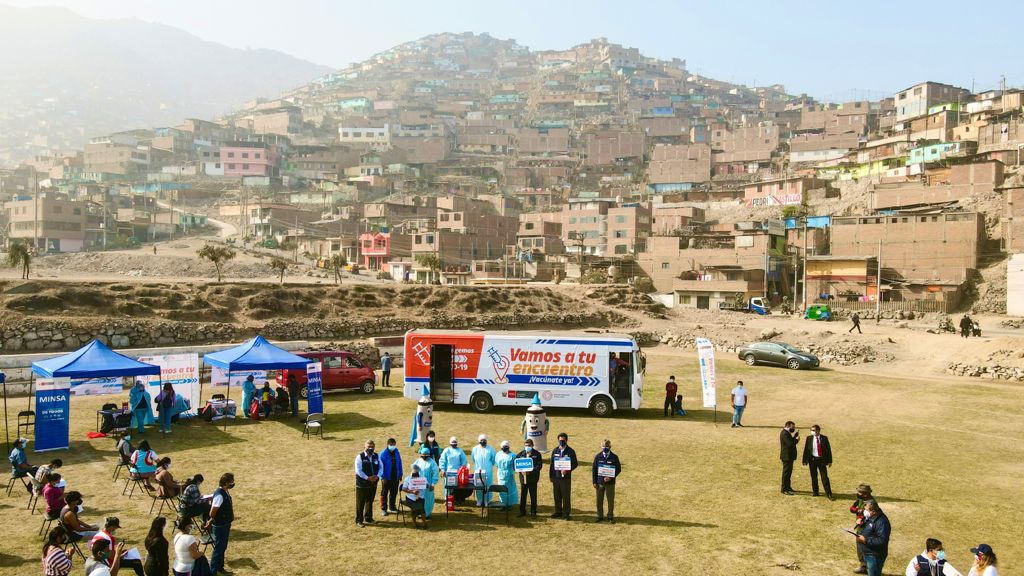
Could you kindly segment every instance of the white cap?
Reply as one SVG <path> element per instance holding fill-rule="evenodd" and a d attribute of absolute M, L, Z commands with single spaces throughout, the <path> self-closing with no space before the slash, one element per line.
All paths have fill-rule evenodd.
<path fill-rule="evenodd" d="M 451 436 L 449 440 L 449 443 L 457 443 L 457 439 L 455 436 Z"/>
<path fill-rule="evenodd" d="M 482 441 L 487 440 L 487 436 L 484 434 L 480 434 L 478 437 L 478 441 Z"/>
<path fill-rule="evenodd" d="M 508 440 L 503 440 L 500 444 L 500 445 L 502 448 L 511 446 Z"/>

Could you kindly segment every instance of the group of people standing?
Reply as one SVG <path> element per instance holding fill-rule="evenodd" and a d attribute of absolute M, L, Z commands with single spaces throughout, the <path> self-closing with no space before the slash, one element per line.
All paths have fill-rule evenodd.
<path fill-rule="evenodd" d="M 514 452 L 508 440 L 500 442 L 500 450 L 495 450 L 484 433 L 480 435 L 468 458 L 455 437 L 450 438 L 448 448 L 440 449 L 434 432 L 430 431 L 417 451 L 418 458 L 410 465 L 408 475 L 403 474 L 402 458 L 394 438 L 388 439 L 386 451 L 377 454 L 373 440 L 367 440 L 354 462 L 356 489 L 356 524 L 361 527 L 374 522 L 373 513 L 378 484 L 381 488 L 380 511 L 382 516 L 398 513 L 398 498 L 402 496 L 403 504 L 411 511 L 414 525 L 425 528 L 431 516 L 439 483 L 447 510 L 453 509 L 459 493 L 475 492 L 476 506 L 512 509 L 518 504 L 520 517 L 527 516 L 528 502 L 530 517 L 537 517 L 537 488 L 545 458 L 535 447 L 532 439 L 525 439 L 522 451 Z M 578 465 L 577 452 L 568 444 L 569 436 L 562 432 L 558 437 L 558 445 L 551 453 L 548 465 L 553 497 L 553 518 L 571 519 L 572 476 Z M 605 439 L 592 464 L 592 479 L 597 499 L 597 522 L 614 521 L 615 480 L 621 472 L 621 461 L 611 449 L 611 442 Z M 496 492 L 498 501 L 492 500 Z"/>

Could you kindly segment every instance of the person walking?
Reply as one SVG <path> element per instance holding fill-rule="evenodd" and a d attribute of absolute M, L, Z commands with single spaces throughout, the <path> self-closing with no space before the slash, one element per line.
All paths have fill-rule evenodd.
<path fill-rule="evenodd" d="M 361 527 L 368 523 L 373 524 L 372 509 L 381 470 L 380 458 L 375 452 L 375 443 L 371 440 L 367 440 L 364 445 L 364 451 L 357 455 L 354 462 L 356 479 L 356 524 Z"/>
<path fill-rule="evenodd" d="M 809 467 L 811 479 L 813 496 L 819 496 L 819 484 L 818 480 L 820 475 L 826 497 L 830 500 L 834 500 L 830 485 L 827 468 L 832 465 L 832 453 L 828 437 L 821 434 L 819 425 L 815 424 L 811 427 L 811 436 L 805 440 L 802 458 L 802 464 Z"/>
<path fill-rule="evenodd" d="M 888 553 L 888 546 L 891 533 L 891 524 L 875 500 L 868 500 L 865 505 L 865 522 L 862 533 L 856 537 L 864 557 L 868 576 L 881 576 Z"/>
<path fill-rule="evenodd" d="M 781 488 L 781 493 L 788 495 L 794 494 L 791 484 L 791 479 L 793 468 L 793 464 L 797 456 L 797 446 L 799 442 L 799 433 L 796 429 L 795 423 L 791 421 L 787 421 L 780 433 L 780 459 L 782 463 Z"/>
<path fill-rule="evenodd" d="M 731 391 L 731 405 L 733 409 L 732 428 L 742 427 L 742 417 L 748 402 L 748 393 L 744 386 L 743 381 L 739 380 L 736 385 Z"/>
<path fill-rule="evenodd" d="M 381 383 L 382 387 L 390 387 L 390 376 L 392 365 L 392 359 L 387 351 L 384 353 L 380 360 L 381 362 Z"/>
<path fill-rule="evenodd" d="M 858 313 L 855 311 L 851 317 L 852 325 L 848 331 L 848 333 L 852 333 L 855 328 L 858 332 L 858 333 L 862 334 L 860 323 L 860 318 Z"/>
<path fill-rule="evenodd" d="M 970 549 L 971 553 L 975 554 L 974 562 L 968 576 L 998 576 L 997 569 L 997 558 L 991 546 L 987 544 L 979 544 L 978 546 Z"/>
<path fill-rule="evenodd" d="M 850 506 L 850 512 L 856 516 L 854 531 L 857 535 L 861 534 L 863 530 L 865 519 L 864 511 L 866 502 L 873 499 L 871 486 L 867 484 L 861 484 L 857 486 L 856 494 L 857 498 L 854 503 Z M 857 544 L 856 549 L 859 566 L 853 572 L 859 574 L 867 574 L 867 569 L 860 546 Z"/>
<path fill-rule="evenodd" d="M 292 417 L 299 417 L 299 403 L 301 387 L 299 385 L 296 376 L 289 372 L 287 387 L 290 404 L 290 409 Z"/>
<path fill-rule="evenodd" d="M 229 492 L 235 487 L 235 479 L 233 473 L 227 472 L 220 477 L 219 487 L 215 490 L 211 504 L 210 517 L 204 526 L 207 531 L 212 529 L 213 541 L 213 550 L 210 561 L 210 567 L 213 574 L 221 574 L 228 575 L 232 574 L 224 569 L 225 556 L 232 524 L 234 518 L 232 497 Z"/>
<path fill-rule="evenodd" d="M 663 416 L 675 416 L 674 404 L 678 389 L 674 375 L 669 377 L 669 379 L 665 386 L 665 397 L 663 411 Z"/>
<path fill-rule="evenodd" d="M 608 507 L 607 519 L 608 523 L 614 523 L 615 484 L 617 477 L 621 472 L 621 464 L 619 458 L 611 449 L 611 443 L 609 439 L 605 439 L 601 449 L 594 458 L 592 466 L 592 480 L 596 491 L 597 505 L 597 522 L 605 522 L 604 505 L 606 498 Z"/>
<path fill-rule="evenodd" d="M 571 473 L 579 466 L 575 451 L 568 444 L 568 435 L 563 432 L 558 435 L 558 447 L 552 451 L 551 464 L 549 471 L 549 477 L 553 486 L 554 507 L 553 518 L 561 517 L 570 521 L 571 513 Z"/>
<path fill-rule="evenodd" d="M 968 338 L 972 332 L 974 324 L 972 320 L 966 313 L 961 319 L 959 323 L 960 330 L 960 334 L 962 338 Z"/>
<path fill-rule="evenodd" d="M 515 455 L 517 459 L 524 458 L 530 458 L 533 462 L 533 468 L 528 472 L 519 472 L 520 491 L 521 493 L 519 508 L 520 510 L 519 517 L 526 517 L 527 501 L 527 497 L 529 494 L 531 517 L 537 517 L 537 487 L 539 480 L 540 472 L 543 467 L 543 461 L 542 454 L 538 451 L 534 449 L 534 443 L 532 439 L 526 439 L 524 442 L 524 449 Z"/>
<path fill-rule="evenodd" d="M 380 457 L 381 494 L 380 499 L 381 515 L 386 517 L 390 513 L 398 513 L 397 500 L 403 475 L 403 466 L 401 456 L 394 438 L 388 438 L 386 450 Z"/>

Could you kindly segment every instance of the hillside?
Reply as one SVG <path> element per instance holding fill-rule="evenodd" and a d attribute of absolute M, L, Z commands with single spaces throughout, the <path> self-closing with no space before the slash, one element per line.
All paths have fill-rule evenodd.
<path fill-rule="evenodd" d="M 259 96 L 270 96 L 329 72 L 328 68 L 272 50 L 242 50 L 203 40 L 174 27 L 132 19 L 106 20 L 87 19 L 61 7 L 22 8 L 0 5 L 0 54 L 4 54 L 0 71 L 0 162 L 12 164 L 33 154 L 32 142 L 44 147 L 81 147 L 89 138 L 118 130 L 176 124 L 186 117 L 215 117 Z"/>

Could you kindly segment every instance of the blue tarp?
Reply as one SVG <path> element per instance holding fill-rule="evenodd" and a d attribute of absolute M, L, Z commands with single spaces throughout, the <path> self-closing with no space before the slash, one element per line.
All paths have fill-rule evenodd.
<path fill-rule="evenodd" d="M 95 339 L 81 349 L 65 355 L 33 363 L 32 371 L 43 378 L 89 378 L 146 375 L 160 375 L 160 367 L 135 360 L 114 351 L 98 340 Z"/>
<path fill-rule="evenodd" d="M 204 355 L 204 363 L 213 366 L 221 368 L 227 371 L 300 369 L 305 370 L 310 360 L 284 350 L 270 343 L 263 336 L 258 336 L 240 345 L 230 349 Z"/>

